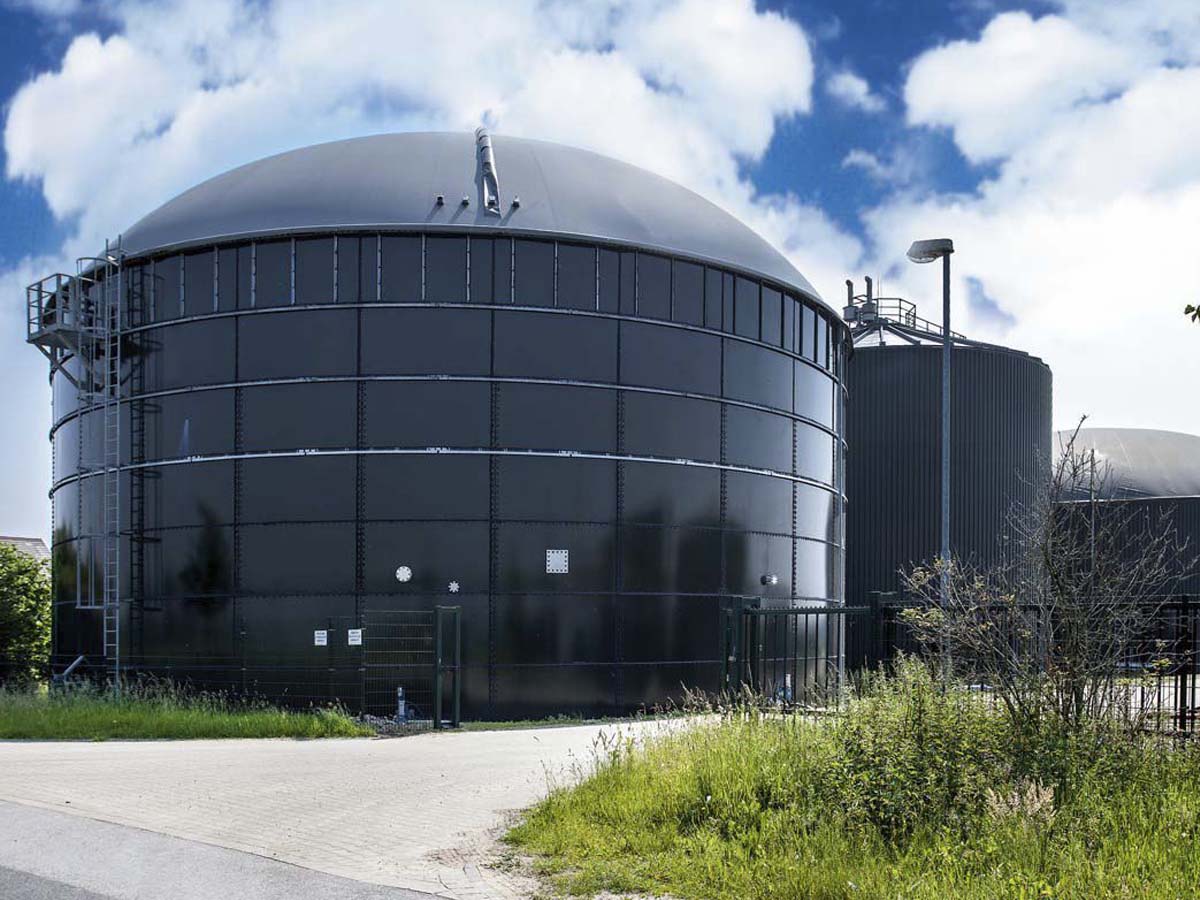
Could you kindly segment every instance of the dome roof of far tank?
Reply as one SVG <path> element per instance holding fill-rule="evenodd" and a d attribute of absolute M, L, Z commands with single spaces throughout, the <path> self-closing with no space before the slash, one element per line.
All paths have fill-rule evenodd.
<path fill-rule="evenodd" d="M 353 229 L 486 230 L 609 241 L 722 263 L 778 281 L 819 299 L 816 289 L 774 247 L 733 216 L 683 186 L 635 166 L 585 150 L 542 141 L 495 135 L 491 137 L 500 189 L 500 215 L 483 208 L 476 140 L 470 133 L 405 133 L 369 136 L 304 147 L 244 165 L 199 184 L 142 218 L 122 236 L 122 248 L 130 255 L 261 234 Z"/>
<path fill-rule="evenodd" d="M 1095 450 L 1104 496 L 1111 499 L 1200 496 L 1200 436 L 1161 430 L 1125 428 L 1081 428 L 1075 442 L 1076 453 Z M 1061 430 L 1056 436 L 1056 450 L 1061 454 L 1073 432 Z"/>

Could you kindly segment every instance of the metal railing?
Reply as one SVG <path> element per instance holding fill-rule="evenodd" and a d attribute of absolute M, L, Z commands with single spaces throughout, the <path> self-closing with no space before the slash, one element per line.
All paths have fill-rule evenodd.
<path fill-rule="evenodd" d="M 865 660 L 866 618 L 870 609 L 844 606 L 769 608 L 754 606 L 733 606 L 725 610 L 722 686 L 729 693 L 748 691 L 785 708 L 824 708 L 838 703 L 848 674 Z"/>
<path fill-rule="evenodd" d="M 1137 720 L 1149 727 L 1200 734 L 1200 596 L 1185 594 L 1146 599 L 1147 610 L 1142 632 L 1133 636 L 1111 676 L 1112 706 L 1120 710 L 1129 721 Z M 868 596 L 870 635 L 864 663 L 871 667 L 890 664 L 899 654 L 922 655 L 932 650 L 919 639 L 915 625 L 905 612 L 924 605 L 895 594 L 875 594 Z M 1051 640 L 1053 629 L 1045 611 L 1031 604 L 1018 609 L 1012 619 L 1017 634 L 1010 639 L 1014 647 L 1025 653 L 1036 652 L 1035 642 Z"/>
<path fill-rule="evenodd" d="M 942 336 L 941 325 L 919 316 L 914 302 L 898 297 L 879 297 L 869 298 L 860 295 L 852 298 L 851 305 L 845 309 L 846 322 L 855 326 L 867 327 L 883 322 L 892 323 L 940 340 Z M 966 340 L 965 335 L 951 331 L 951 337 L 960 340 Z"/>
<path fill-rule="evenodd" d="M 841 703 L 855 674 L 891 665 L 901 654 L 916 656 L 938 653 L 919 638 L 914 621 L 905 613 L 922 605 L 893 594 L 872 594 L 865 606 L 766 608 L 737 603 L 724 610 L 722 690 L 731 693 L 748 691 L 781 708 L 830 709 Z M 1137 635 L 1105 681 L 1107 708 L 1142 727 L 1185 734 L 1200 734 L 1200 597 L 1181 595 L 1154 601 L 1142 634 Z M 1023 607 L 1008 618 L 1013 630 L 1010 649 L 1039 665 L 1053 631 L 1038 608 Z M 969 660 L 958 660 L 963 677 L 986 696 L 992 690 Z"/>

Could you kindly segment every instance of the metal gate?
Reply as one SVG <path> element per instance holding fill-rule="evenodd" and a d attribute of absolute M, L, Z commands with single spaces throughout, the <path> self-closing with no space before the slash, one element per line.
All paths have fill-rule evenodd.
<path fill-rule="evenodd" d="M 432 610 L 367 610 L 363 620 L 363 712 L 389 718 L 396 717 L 408 722 L 430 722 L 434 728 L 459 726 L 461 705 L 461 607 L 438 607 Z"/>
<path fill-rule="evenodd" d="M 865 607 L 758 608 L 741 606 L 726 609 L 724 626 L 725 660 L 723 683 L 727 692 L 749 691 L 782 706 L 818 708 L 837 704 L 847 673 L 861 667 L 868 646 L 869 610 Z"/>

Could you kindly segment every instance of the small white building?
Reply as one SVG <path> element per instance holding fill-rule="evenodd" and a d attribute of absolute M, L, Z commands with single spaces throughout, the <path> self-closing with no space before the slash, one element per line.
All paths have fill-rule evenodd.
<path fill-rule="evenodd" d="M 9 536 L 0 535 L 0 544 L 6 544 L 40 561 L 49 563 L 51 554 L 44 541 L 40 538 Z"/>

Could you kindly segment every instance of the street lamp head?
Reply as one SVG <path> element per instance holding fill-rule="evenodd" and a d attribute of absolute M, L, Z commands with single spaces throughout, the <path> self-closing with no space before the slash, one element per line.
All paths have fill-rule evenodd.
<path fill-rule="evenodd" d="M 947 238 L 923 240 L 913 242 L 907 253 L 908 258 L 915 263 L 929 263 L 954 252 L 952 240 Z"/>

